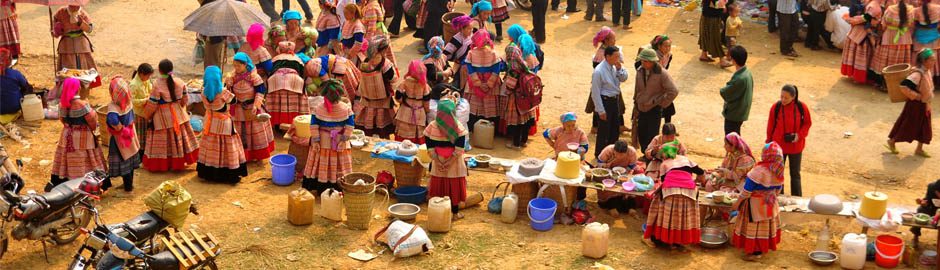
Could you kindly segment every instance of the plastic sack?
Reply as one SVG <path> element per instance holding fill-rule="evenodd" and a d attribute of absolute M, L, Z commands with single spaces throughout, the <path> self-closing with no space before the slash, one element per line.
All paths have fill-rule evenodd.
<path fill-rule="evenodd" d="M 178 183 L 171 180 L 162 183 L 144 199 L 144 203 L 158 216 L 176 228 L 180 228 L 184 225 L 185 221 L 188 216 L 190 207 L 192 204 L 192 195 Z"/>
<path fill-rule="evenodd" d="M 856 219 L 860 225 L 870 228 L 873 230 L 885 232 L 895 232 L 900 228 L 902 221 L 901 217 L 901 213 L 909 212 L 907 210 L 898 208 L 888 208 L 883 216 L 879 219 L 870 219 L 863 217 L 860 215 L 856 215 Z"/>
<path fill-rule="evenodd" d="M 843 15 L 849 13 L 849 7 L 841 7 L 828 13 L 824 25 L 825 30 L 831 32 L 831 40 L 836 47 L 840 48 L 844 48 L 844 44 L 848 34 L 852 27 L 849 23 L 842 19 Z"/>
<path fill-rule="evenodd" d="M 426 232 L 419 226 L 407 223 L 399 220 L 395 220 L 377 233 L 374 237 L 374 241 L 378 241 L 380 237 L 384 235 L 386 239 L 386 243 L 392 251 L 395 257 L 403 258 L 412 256 L 427 252 L 433 249 L 433 245 Z"/>

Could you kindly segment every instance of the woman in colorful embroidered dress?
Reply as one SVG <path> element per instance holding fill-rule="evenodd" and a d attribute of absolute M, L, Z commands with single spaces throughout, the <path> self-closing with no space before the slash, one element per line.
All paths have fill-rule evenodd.
<path fill-rule="evenodd" d="M 293 53 L 297 53 L 302 52 L 306 49 L 305 41 L 306 37 L 303 32 L 301 25 L 301 21 L 303 18 L 299 12 L 293 10 L 289 10 L 283 13 L 282 20 L 286 26 L 286 40 L 294 43 L 295 47 Z"/>
<path fill-rule="evenodd" d="M 883 84 L 882 72 L 883 68 L 891 65 L 905 63 L 912 63 L 912 33 L 911 29 L 914 24 L 913 15 L 913 7 L 906 4 L 904 0 L 899 0 L 896 5 L 891 5 L 885 9 L 883 20 L 881 20 L 882 25 L 885 29 L 881 36 L 881 43 L 877 47 L 871 67 L 876 75 L 876 80 Z"/>
<path fill-rule="evenodd" d="M 705 185 L 706 191 L 710 192 L 718 190 L 727 191 L 732 191 L 738 187 L 743 181 L 745 176 L 754 166 L 756 161 L 749 147 L 743 138 L 736 131 L 725 135 L 724 149 L 726 150 L 726 155 L 722 161 L 721 165 L 711 172 Z"/>
<path fill-rule="evenodd" d="M 498 42 L 502 41 L 502 23 L 508 20 L 510 16 L 506 0 L 492 0 L 493 8 L 491 17 L 491 21 L 495 24 L 496 36 L 496 41 Z"/>
<path fill-rule="evenodd" d="M 596 158 L 597 167 L 610 169 L 618 167 L 623 168 L 635 175 L 644 169 L 638 163 L 638 152 L 634 147 L 630 146 L 628 141 L 620 139 L 613 144 L 605 147 Z M 607 211 L 609 215 L 615 218 L 619 218 L 621 213 L 629 213 L 629 210 L 635 208 L 637 201 L 634 197 L 618 192 L 598 190 L 597 195 L 597 199 L 598 207 Z"/>
<path fill-rule="evenodd" d="M 128 192 L 133 191 L 134 170 L 140 167 L 139 142 L 135 130 L 135 117 L 131 100 L 131 95 L 128 85 L 120 75 L 112 77 L 110 85 L 111 102 L 108 106 L 107 123 L 107 130 L 111 135 L 109 145 L 109 152 L 108 156 L 109 166 L 109 178 L 122 177 L 124 190 Z M 111 184 L 110 179 L 105 182 L 105 189 L 109 188 Z"/>
<path fill-rule="evenodd" d="M 367 40 L 371 40 L 373 36 L 381 35 L 385 35 L 386 31 L 384 23 L 385 12 L 383 7 L 378 0 L 363 0 L 362 7 L 362 22 L 365 28 L 364 39 Z"/>
<path fill-rule="evenodd" d="M 107 170 L 103 153 L 93 132 L 97 127 L 97 115 L 91 107 L 77 95 L 81 84 L 76 78 L 67 78 L 63 83 L 62 87 L 61 102 L 59 111 L 63 125 L 60 138 L 57 145 L 52 167 L 50 182 L 46 185 L 45 190 L 47 192 L 57 185 L 72 179 L 82 177 L 87 173 L 97 170 Z"/>
<path fill-rule="evenodd" d="M 554 156 L 557 156 L 560 152 L 572 150 L 568 148 L 568 144 L 575 143 L 579 145 L 579 149 L 576 150 L 582 154 L 587 152 L 589 148 L 589 143 L 587 135 L 584 131 L 577 127 L 577 117 L 575 113 L 571 112 L 568 112 L 561 115 L 560 120 L 563 126 L 554 128 L 547 129 L 543 132 L 543 136 L 549 145 L 554 151 Z"/>
<path fill-rule="evenodd" d="M 784 169 L 782 149 L 774 141 L 763 146 L 762 153 L 762 160 L 747 174 L 744 184 L 738 187 L 741 195 L 731 208 L 739 211 L 733 226 L 732 245 L 744 251 L 744 260 L 752 261 L 760 258 L 762 254 L 767 253 L 772 250 L 776 250 L 781 238 L 779 211 L 777 204 L 777 196 L 784 183 Z"/>
<path fill-rule="evenodd" d="M 0 0 L 0 48 L 5 48 L 9 50 L 12 59 L 18 59 L 20 52 L 21 54 L 19 37 L 18 16 L 16 13 L 16 5 L 13 0 Z"/>
<path fill-rule="evenodd" d="M 93 31 L 93 25 L 88 15 L 82 7 L 77 5 L 70 5 L 61 8 L 56 12 L 53 18 L 54 31 L 54 36 L 60 38 L 58 45 L 59 62 L 57 63 L 56 70 L 61 70 L 62 68 L 77 69 L 91 69 L 97 67 L 92 56 L 93 48 L 89 38 L 85 34 Z"/>
<path fill-rule="evenodd" d="M 597 49 L 592 61 L 592 69 L 605 60 L 604 53 L 607 47 L 616 46 L 616 35 L 614 31 L 607 26 L 603 26 L 600 31 L 596 33 L 592 41 L 593 46 Z M 589 94 L 588 99 L 585 109 L 585 113 L 592 114 L 592 124 L 591 133 L 593 134 L 597 132 L 597 125 L 599 121 L 599 117 L 595 113 L 595 106 Z M 622 94 L 621 99 L 622 101 Z"/>
<path fill-rule="evenodd" d="M 191 116 L 184 109 L 188 101 L 188 97 L 184 92 L 185 86 L 182 80 L 173 76 L 173 63 L 165 59 L 158 64 L 160 75 L 154 82 L 148 103 L 144 111 L 144 117 L 150 119 L 151 123 L 147 131 L 143 163 L 144 168 L 152 172 L 184 170 L 188 165 L 197 162 L 199 145 L 189 121 Z"/>
<path fill-rule="evenodd" d="M 427 82 L 427 71 L 421 60 L 411 60 L 408 71 L 396 92 L 395 98 L 399 101 L 400 106 L 395 117 L 396 126 L 395 139 L 398 141 L 408 140 L 420 144 L 424 143 L 423 132 L 427 125 L 427 118 L 430 89 Z"/>
<path fill-rule="evenodd" d="M 143 158 L 146 141 L 147 128 L 151 122 L 145 116 L 144 109 L 148 102 L 153 88 L 151 77 L 155 71 L 149 63 L 141 63 L 132 75 L 132 79 L 129 85 L 135 117 L 134 122 L 134 126 L 139 144 L 140 157 Z"/>
<path fill-rule="evenodd" d="M 851 29 L 847 36 L 843 50 L 842 59 L 841 74 L 851 78 L 857 83 L 873 83 L 873 78 L 869 77 L 872 58 L 876 50 L 877 46 L 881 41 L 876 34 L 882 15 L 882 8 L 880 0 L 869 0 L 864 9 L 856 14 L 850 14 L 842 18 L 851 25 Z"/>
<path fill-rule="evenodd" d="M 265 106 L 271 116 L 271 125 L 276 126 L 283 124 L 292 125 L 294 117 L 300 115 L 307 115 L 310 111 L 309 103 L 304 88 L 304 80 L 301 75 L 305 72 L 303 63 L 300 58 L 291 52 L 295 51 L 293 42 L 282 42 L 279 48 L 279 53 L 274 59 L 274 66 L 277 67 L 274 72 L 267 81 L 268 92 L 265 96 Z"/>
<path fill-rule="evenodd" d="M 322 83 L 330 79 L 335 79 L 340 80 L 343 84 L 345 93 L 345 97 L 351 100 L 355 97 L 359 84 L 360 74 L 358 68 L 354 66 L 351 62 L 344 57 L 332 54 L 328 54 L 312 59 L 305 64 L 305 72 L 307 79 L 305 82 L 308 93 L 318 94 Z"/>
<path fill-rule="evenodd" d="M 507 143 L 507 148 L 518 149 L 526 146 L 528 141 L 529 133 L 530 128 L 535 124 L 534 112 L 537 108 L 537 106 L 525 111 L 521 111 L 516 105 L 516 98 L 518 98 L 518 91 L 523 91 L 521 85 L 520 77 L 526 73 L 530 73 L 534 74 L 538 72 L 539 61 L 535 58 L 535 43 L 531 36 L 524 34 L 517 39 L 513 39 L 513 43 L 518 45 L 513 45 L 507 46 L 506 57 L 507 68 L 504 87 L 507 93 L 505 97 L 507 105 L 503 111 L 502 118 L 507 123 L 507 135 L 511 138 L 511 142 Z"/>
<path fill-rule="evenodd" d="M 267 90 L 263 80 L 255 71 L 255 67 L 248 56 L 243 53 L 236 53 L 233 64 L 235 72 L 224 80 L 227 89 L 231 90 L 235 96 L 237 104 L 231 105 L 231 115 L 238 133 L 241 137 L 246 159 L 250 161 L 267 159 L 275 148 L 274 136 L 269 116 L 264 109 L 264 96 Z"/>
<path fill-rule="evenodd" d="M 221 70 L 215 66 L 210 66 L 205 70 L 204 79 L 203 104 L 206 108 L 206 120 L 200 143 L 202 147 L 197 164 L 197 171 L 198 177 L 214 182 L 238 183 L 242 177 L 247 176 L 246 160 L 241 138 L 234 125 L 228 106 L 233 103 L 235 95 L 223 87 Z"/>
<path fill-rule="evenodd" d="M 393 86 L 398 84 L 399 78 L 398 71 L 395 63 L 385 57 L 382 51 L 388 46 L 388 40 L 382 36 L 377 36 L 370 40 L 365 61 L 360 67 L 362 77 L 360 81 L 360 88 L 354 103 L 356 114 L 356 128 L 364 131 L 367 136 L 377 135 L 382 138 L 389 138 L 395 130 L 394 122 L 395 117 L 394 90 Z"/>
<path fill-rule="evenodd" d="M 501 59 L 497 56 L 488 32 L 484 31 L 478 31 L 472 35 L 473 44 L 464 62 L 469 76 L 468 85 L 469 89 L 465 94 L 470 104 L 470 111 L 471 115 L 469 124 L 471 133 L 473 124 L 480 120 L 489 120 L 490 122 L 497 123 L 499 119 L 498 103 L 498 97 L 502 83 L 499 74 L 502 71 L 504 64 Z"/>
<path fill-rule="evenodd" d="M 455 69 L 453 85 L 463 92 L 467 83 L 467 70 L 464 65 L 465 60 L 472 43 L 471 37 L 473 30 L 471 23 L 473 19 L 466 15 L 451 19 L 451 25 L 454 30 L 458 31 L 448 42 L 444 47 L 444 53 Z"/>
<path fill-rule="evenodd" d="M 655 136 L 648 145 L 644 154 L 644 158 L 648 163 L 646 175 L 654 179 L 659 179 L 661 176 L 659 169 L 663 159 L 662 146 L 670 142 L 676 142 L 678 147 L 678 154 L 683 156 L 687 153 L 686 148 L 678 139 L 677 129 L 673 123 L 667 123 L 662 126 L 660 135 Z"/>
<path fill-rule="evenodd" d="M 445 43 L 440 36 L 435 36 L 428 41 L 427 46 L 428 52 L 422 59 L 427 74 L 426 81 L 429 87 L 433 87 L 441 83 L 446 83 L 446 79 L 452 76 L 453 71 L 450 66 L 446 56 L 443 51 Z"/>
<path fill-rule="evenodd" d="M 473 32 L 475 33 L 479 30 L 488 31 L 486 24 L 491 21 L 491 17 L 493 12 L 493 7 L 491 3 L 487 0 L 481 0 L 472 4 L 472 7 L 469 16 L 473 18 Z M 497 33 L 501 39 L 501 30 Z M 501 29 L 501 25 L 499 26 Z"/>
<path fill-rule="evenodd" d="M 459 204 L 466 200 L 467 186 L 466 178 L 469 173 L 463 158 L 468 132 L 464 125 L 457 120 L 455 113 L 456 105 L 452 99 L 443 99 L 438 103 L 436 119 L 430 122 L 424 132 L 425 140 L 431 160 L 430 181 L 428 195 L 432 197 L 440 197 L 449 196 L 451 200 L 451 211 L 454 215 L 454 220 L 463 218 L 463 214 L 459 212 Z"/>
<path fill-rule="evenodd" d="M 352 171 L 352 156 L 348 140 L 352 134 L 355 118 L 351 105 L 344 98 L 342 82 L 331 78 L 321 84 L 320 95 L 324 97 L 323 106 L 314 106 L 310 127 L 311 133 L 309 153 L 304 171 L 303 187 L 309 190 L 316 190 L 318 194 L 328 188 L 341 189 L 337 182 L 340 177 Z"/>
<path fill-rule="evenodd" d="M 925 48 L 928 48 L 936 51 L 940 46 L 940 31 L 938 31 L 938 25 L 940 25 L 940 4 L 933 2 L 925 1 L 921 1 L 921 5 L 914 10 L 915 29 L 913 36 L 913 48 L 916 53 Z M 936 65 L 928 66 L 935 79 L 940 73 L 940 66 Z"/>
<path fill-rule="evenodd" d="M 267 78 L 273 72 L 272 68 L 272 57 L 269 51 L 263 46 L 264 42 L 264 32 L 265 30 L 263 25 L 259 23 L 256 23 L 251 25 L 246 36 L 248 46 L 241 46 L 239 51 L 248 55 L 251 59 L 251 60 L 258 69 L 258 74 L 263 78 Z"/>
<path fill-rule="evenodd" d="M 316 30 L 320 33 L 316 41 L 317 48 L 317 55 L 320 56 L 328 54 L 329 48 L 327 46 L 331 40 L 336 40 L 339 38 L 340 34 L 341 21 L 337 13 L 336 5 L 330 0 L 319 0 L 320 8 L 320 13 L 318 16 L 316 24 Z"/>
<path fill-rule="evenodd" d="M 344 11 L 346 22 L 342 25 L 342 29 L 340 39 L 342 43 L 344 51 L 341 55 L 358 63 L 359 54 L 362 50 L 361 48 L 365 40 L 365 28 L 361 19 L 362 15 L 361 11 L 358 5 L 353 4 L 351 5 L 346 5 Z"/>
<path fill-rule="evenodd" d="M 889 134 L 889 138 L 886 147 L 893 154 L 899 153 L 895 146 L 896 142 L 918 142 L 915 154 L 929 159 L 930 155 L 923 149 L 924 144 L 929 144 L 932 139 L 932 126 L 931 121 L 932 111 L 930 107 L 934 92 L 934 86 L 932 73 L 929 67 L 936 65 L 937 59 L 933 50 L 929 49 L 923 49 L 917 55 L 917 67 L 901 84 L 902 92 L 907 98 L 903 109 Z"/>
<path fill-rule="evenodd" d="M 644 233 L 644 242 L 651 247 L 658 245 L 670 245 L 672 249 L 676 249 L 684 252 L 689 250 L 683 246 L 699 243 L 701 234 L 697 188 L 695 174 L 701 179 L 706 172 L 684 155 L 678 155 L 678 145 L 674 141 L 663 145 L 663 155 L 665 159 L 661 165 L 660 171 L 663 171 L 662 184 L 653 196 L 646 222 L 647 227 Z"/>

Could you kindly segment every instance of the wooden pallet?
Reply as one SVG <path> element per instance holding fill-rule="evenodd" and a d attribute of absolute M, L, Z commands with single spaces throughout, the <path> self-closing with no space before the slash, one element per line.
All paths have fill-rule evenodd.
<path fill-rule="evenodd" d="M 184 270 L 207 261 L 215 260 L 216 255 L 220 253 L 219 241 L 210 233 L 201 236 L 196 230 L 190 229 L 188 232 L 184 231 L 178 232 L 172 228 L 168 228 L 169 237 L 165 238 L 161 238 L 161 241 L 180 263 L 180 268 Z"/>

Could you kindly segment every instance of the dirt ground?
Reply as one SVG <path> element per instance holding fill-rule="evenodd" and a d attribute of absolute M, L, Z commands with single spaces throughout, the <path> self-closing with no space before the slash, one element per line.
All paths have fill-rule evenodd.
<path fill-rule="evenodd" d="M 386 221 L 384 207 L 376 207 L 375 213 L 382 215 L 368 231 L 349 230 L 344 225 L 317 218 L 311 226 L 295 227 L 286 222 L 286 194 L 299 186 L 279 187 L 262 178 L 270 177 L 270 167 L 265 161 L 249 165 L 250 175 L 237 185 L 211 184 L 197 178 L 194 169 L 183 172 L 154 174 L 140 169 L 137 173 L 137 190 L 130 194 L 116 189 L 101 200 L 99 208 L 106 223 L 121 222 L 146 210 L 141 199 L 162 181 L 172 179 L 185 184 L 202 208 L 202 216 L 190 216 L 187 224 L 218 235 L 225 249 L 219 264 L 225 269 L 304 269 L 308 268 L 363 269 L 586 269 L 596 261 L 621 269 L 696 268 L 700 269 L 813 268 L 805 255 L 814 246 L 816 232 L 826 220 L 819 216 L 784 214 L 785 229 L 780 249 L 753 263 L 740 260 L 740 252 L 731 248 L 706 251 L 695 246 L 690 254 L 676 255 L 666 251 L 647 248 L 640 242 L 642 221 L 631 217 L 615 219 L 590 206 L 598 220 L 611 225 L 610 253 L 601 261 L 584 258 L 580 253 L 581 227 L 556 225 L 552 232 L 534 232 L 522 218 L 513 224 L 503 224 L 485 210 L 485 203 L 464 212 L 468 218 L 457 222 L 449 233 L 431 235 L 436 248 L 432 255 L 397 260 L 386 254 L 366 264 L 347 257 L 345 253 L 371 247 L 371 237 Z M 815 124 L 810 132 L 803 162 L 804 195 L 831 193 L 844 197 L 876 189 L 888 193 L 892 203 L 913 204 L 913 199 L 923 194 L 926 184 L 937 178 L 940 162 L 913 156 L 913 145 L 899 145 L 900 155 L 885 155 L 882 145 L 902 105 L 888 102 L 887 95 L 867 86 L 853 84 L 839 75 L 840 54 L 835 52 L 813 52 L 796 45 L 803 57 L 792 61 L 777 54 L 777 35 L 767 33 L 762 25 L 747 23 L 739 42 L 750 51 L 749 66 L 756 82 L 751 120 L 744 124 L 743 134 L 755 151 L 765 136 L 766 117 L 783 84 L 794 83 L 802 90 L 801 100 L 809 104 Z M 643 15 L 635 19 L 633 31 L 617 29 L 618 41 L 628 53 L 649 42 L 655 34 L 666 33 L 674 40 L 674 58 L 670 71 L 680 90 L 675 118 L 683 141 L 692 150 L 694 159 L 710 168 L 717 165 L 723 155 L 720 87 L 731 77 L 733 70 L 697 61 L 698 12 L 647 6 Z M 182 19 L 198 6 L 195 0 L 138 1 L 126 0 L 94 0 L 88 8 L 96 30 L 92 35 L 97 63 L 105 75 L 123 74 L 127 77 L 140 62 L 156 63 L 166 57 L 176 62 L 177 74 L 187 79 L 201 75 L 201 66 L 194 67 L 191 57 L 195 34 L 182 30 Z M 542 77 L 547 85 L 539 129 L 559 125 L 558 114 L 573 110 L 583 119 L 591 119 L 582 111 L 590 85 L 590 59 L 594 52 L 589 40 L 603 24 L 581 20 L 582 12 L 564 19 L 562 12 L 548 12 L 548 42 L 542 46 L 547 55 Z M 18 67 L 32 83 L 45 87 L 52 86 L 52 48 L 46 7 L 22 4 L 19 8 L 24 54 Z M 50 175 L 50 166 L 39 166 L 41 160 L 52 160 L 59 130 L 58 121 L 43 121 L 40 130 L 24 134 L 34 144 L 27 149 L 8 138 L 1 140 L 15 158 L 31 158 L 24 171 L 30 188 L 40 190 Z M 49 265 L 45 261 L 40 243 L 32 241 L 11 242 L 11 250 L 0 262 L 0 269 L 40 269 L 65 267 L 79 243 L 49 248 Z M 485 152 L 505 158 L 546 157 L 551 150 L 536 136 L 528 148 L 518 152 L 500 148 Z M 402 67 L 418 56 L 415 50 L 420 42 L 407 33 L 392 42 Z M 497 174 L 472 172 L 469 181 L 470 190 L 488 193 L 505 177 Z M 389 162 L 369 159 L 364 153 L 356 154 L 357 171 L 392 170 Z M 858 232 L 861 228 L 851 219 L 833 219 L 833 239 L 839 239 L 845 232 Z M 531 27 L 530 14 L 514 10 L 510 22 Z M 107 93 L 105 86 L 92 91 L 94 103 L 105 103 Z M 926 246 L 935 246 L 936 231 L 925 231 Z M 622 87 L 626 97 L 633 94 L 633 75 Z M 286 152 L 287 142 L 278 138 L 277 153 Z M 416 223 L 426 225 L 427 217 L 423 211 Z M 578 125 L 586 130 L 591 123 L 581 120 Z M 927 146 L 927 152 L 940 153 L 936 147 Z M 845 131 L 855 133 L 851 138 L 842 138 Z M 832 248 L 838 251 L 838 241 L 832 240 Z M 463 2 L 457 9 L 469 10 Z"/>

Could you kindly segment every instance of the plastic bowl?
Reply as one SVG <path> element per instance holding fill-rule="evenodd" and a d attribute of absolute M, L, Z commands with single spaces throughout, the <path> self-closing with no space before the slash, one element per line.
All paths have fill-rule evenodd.
<path fill-rule="evenodd" d="M 616 180 L 610 179 L 605 179 L 601 181 L 606 188 L 610 188 L 612 187 L 616 184 Z"/>
<path fill-rule="evenodd" d="M 623 189 L 628 192 L 630 192 L 634 191 L 636 186 L 635 183 L 631 182 L 623 182 L 622 185 Z"/>
<path fill-rule="evenodd" d="M 399 203 L 423 204 L 425 201 L 427 193 L 427 188 L 419 186 L 406 186 L 402 187 L 397 187 L 393 192 Z"/>
<path fill-rule="evenodd" d="M 409 203 L 398 203 L 392 205 L 388 207 L 387 211 L 393 216 L 401 220 L 411 220 L 415 219 L 417 214 L 420 212 L 421 208 L 417 205 Z"/>
<path fill-rule="evenodd" d="M 580 146 L 580 144 L 578 143 L 569 143 L 566 145 L 568 149 L 569 150 L 573 152 L 577 150 Z"/>

